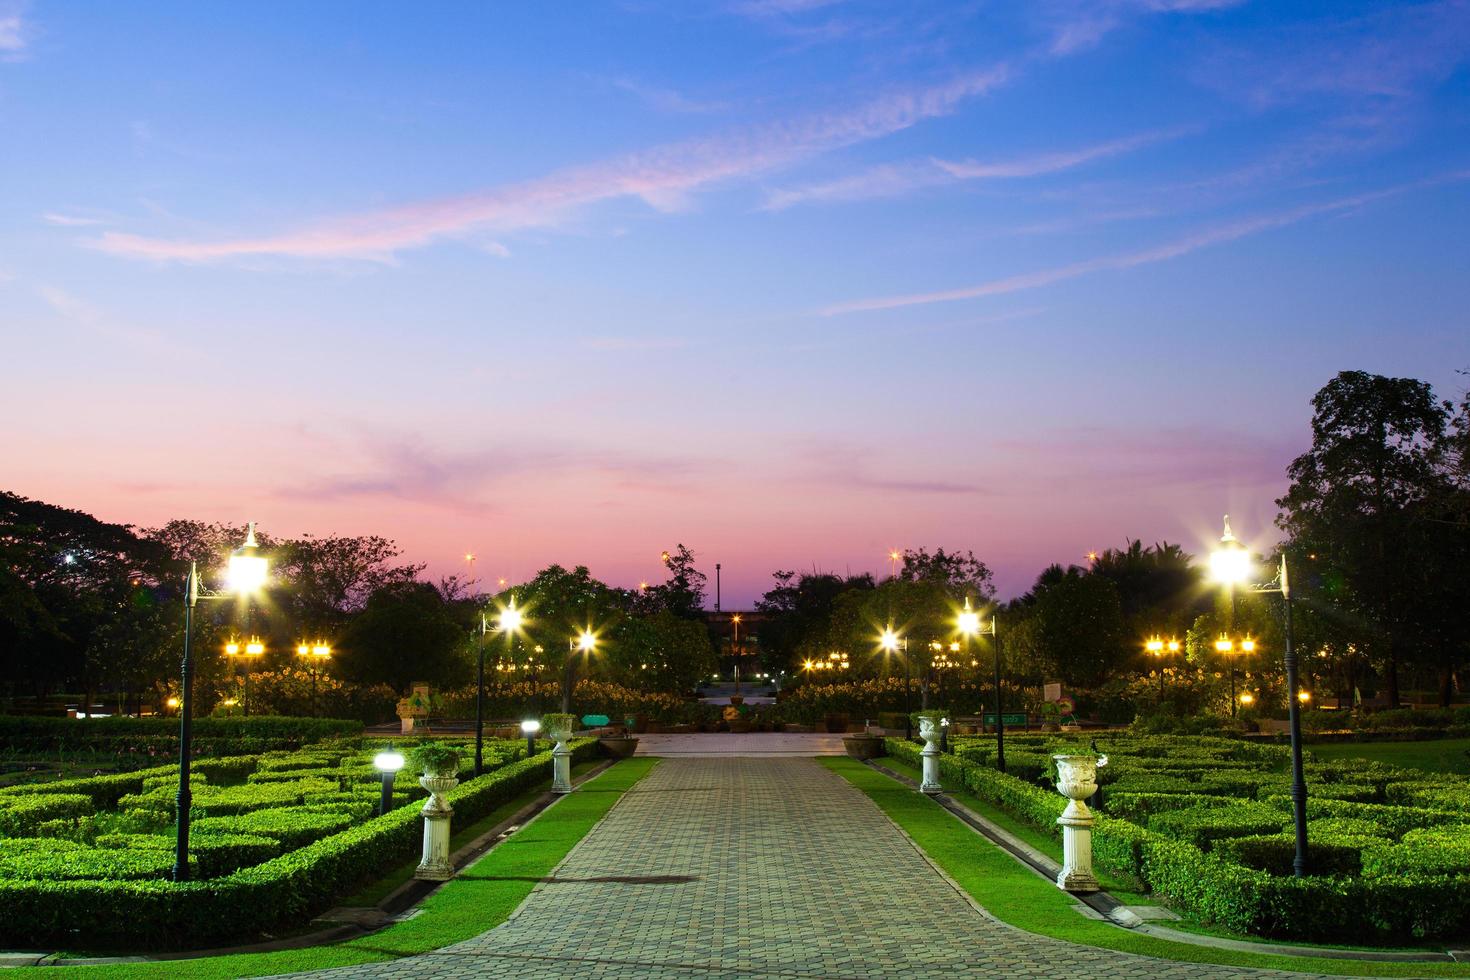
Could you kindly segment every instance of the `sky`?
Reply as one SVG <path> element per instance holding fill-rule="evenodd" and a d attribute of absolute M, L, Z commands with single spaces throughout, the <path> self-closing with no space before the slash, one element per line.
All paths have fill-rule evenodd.
<path fill-rule="evenodd" d="M 896 3 L 849 0 L 635 0 L 567 5 L 454 3 L 87 4 L 0 1 L 0 487 L 145 528 L 175 518 L 259 523 L 274 535 L 383 533 L 440 574 L 518 579 L 550 563 L 582 564 L 617 586 L 661 578 L 659 552 L 685 542 L 711 575 L 720 561 L 725 609 L 750 605 L 780 568 L 886 574 L 890 548 L 971 549 L 994 569 L 1002 597 L 1023 592 L 1044 566 L 1138 539 L 1205 550 L 1227 512 L 1242 539 L 1268 543 L 1288 462 L 1310 444 L 1311 395 L 1341 369 L 1414 377 L 1458 397 L 1470 358 L 1470 0 L 1395 3 L 1175 0 Z"/>

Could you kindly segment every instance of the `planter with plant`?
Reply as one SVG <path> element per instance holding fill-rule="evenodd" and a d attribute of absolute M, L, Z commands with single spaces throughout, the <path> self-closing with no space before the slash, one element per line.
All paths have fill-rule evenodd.
<path fill-rule="evenodd" d="M 556 743 L 552 751 L 553 761 L 553 780 L 551 789 L 553 793 L 562 794 L 570 793 L 572 789 L 570 773 L 570 748 L 567 744 L 576 728 L 578 719 L 575 715 L 562 713 L 553 713 L 542 716 L 542 727 Z"/>
<path fill-rule="evenodd" d="M 445 796 L 457 786 L 460 758 L 460 750 L 442 742 L 424 742 L 409 752 L 409 765 L 422 773 L 418 783 L 431 795 L 422 809 L 424 820 L 423 850 L 421 862 L 415 871 L 415 878 L 439 881 L 447 880 L 454 874 L 449 858 L 450 820 L 453 811 Z"/>

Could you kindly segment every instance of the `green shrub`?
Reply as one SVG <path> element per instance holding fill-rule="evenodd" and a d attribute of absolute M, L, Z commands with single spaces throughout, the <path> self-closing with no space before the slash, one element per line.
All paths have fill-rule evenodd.
<path fill-rule="evenodd" d="M 247 784 L 217 789 L 201 797 L 196 795 L 191 807 L 191 817 L 196 818 L 234 815 L 273 808 L 295 806 L 302 803 L 307 793 L 337 790 L 338 786 L 334 781 L 305 779 L 287 783 Z"/>
<path fill-rule="evenodd" d="M 1362 840 L 1384 840 L 1391 835 L 1377 822 L 1361 818 L 1347 817 L 1328 817 L 1308 821 L 1308 830 L 1309 842 L 1318 838 L 1356 838 Z"/>
<path fill-rule="evenodd" d="M 174 864 L 174 853 L 148 850 L 120 850 L 96 848 L 65 841 L 47 840 L 48 847 L 33 846 L 22 850 L 13 850 L 8 846 L 0 850 L 0 879 L 13 879 L 51 881 L 91 879 L 110 882 L 130 880 L 169 878 Z"/>
<path fill-rule="evenodd" d="M 1309 793 L 1306 808 L 1309 821 L 1323 818 L 1346 817 L 1368 820 L 1378 825 L 1388 836 L 1399 837 L 1413 829 L 1454 824 L 1464 819 L 1462 814 L 1443 811 L 1426 810 L 1410 807 L 1354 802 L 1313 797 Z M 1276 795 L 1267 798 L 1264 802 L 1289 814 L 1293 805 L 1290 796 Z"/>
<path fill-rule="evenodd" d="M 30 796 L 11 796 L 0 798 L 0 836 L 11 837 L 30 836 L 42 822 L 65 819 L 74 820 L 94 813 L 93 798 L 82 794 L 53 793 Z"/>
<path fill-rule="evenodd" d="M 1462 825 L 1409 830 L 1398 844 L 1387 843 L 1365 848 L 1363 854 L 1363 872 L 1365 876 L 1376 877 L 1408 874 L 1470 876 L 1470 828 Z"/>
<path fill-rule="evenodd" d="M 192 828 L 189 844 L 190 859 L 200 878 L 217 878 L 276 857 L 282 850 L 281 843 L 268 837 L 239 833 L 211 833 L 207 829 L 201 832 L 196 823 Z M 143 834 L 108 834 L 97 837 L 96 848 L 117 850 L 165 852 L 172 858 L 176 848 L 176 838 L 172 836 Z"/>
<path fill-rule="evenodd" d="M 352 824 L 352 817 L 347 813 L 338 811 L 306 810 L 296 806 L 251 811 L 232 816 L 203 818 L 194 822 L 193 828 L 201 834 L 218 833 L 240 833 L 271 838 L 280 844 L 282 851 L 292 851 L 342 831 Z"/>
<path fill-rule="evenodd" d="M 1276 876 L 1288 876 L 1294 874 L 1295 838 L 1292 834 L 1268 835 L 1240 837 L 1219 841 L 1212 850 L 1217 856 L 1244 866 L 1261 870 Z M 1332 843 L 1308 838 L 1307 869 L 1311 875 L 1357 875 L 1361 866 L 1360 847 L 1341 843 Z"/>
<path fill-rule="evenodd" d="M 124 795 L 142 793 L 145 778 L 169 772 L 170 766 L 127 773 L 88 777 L 35 784 L 24 784 L 0 788 L 0 806 L 12 798 L 56 794 L 85 794 L 92 800 L 94 808 L 100 810 L 113 808 Z M 172 766 L 176 778 L 177 768 Z"/>
<path fill-rule="evenodd" d="M 1176 793 L 1131 793 L 1110 791 L 1104 794 L 1102 804 L 1104 811 L 1113 816 L 1146 825 L 1147 819 L 1151 814 L 1196 807 L 1200 805 L 1201 798 L 1192 794 Z"/>
<path fill-rule="evenodd" d="M 429 775 L 457 775 L 459 771 L 461 752 L 457 747 L 445 742 L 429 741 L 414 747 L 408 754 L 408 767 L 411 772 Z"/>
<path fill-rule="evenodd" d="M 337 785 L 340 779 L 340 770 L 335 768 L 301 768 L 288 770 L 261 770 L 249 775 L 246 779 L 247 784 L 291 783 L 306 778 L 328 780 Z"/>
<path fill-rule="evenodd" d="M 1188 794 L 1202 792 L 1199 785 L 1181 777 L 1165 774 L 1150 774 L 1140 773 L 1128 775 L 1106 785 L 1104 799 L 1110 799 L 1117 794 Z"/>
<path fill-rule="evenodd" d="M 1207 850 L 1211 848 L 1215 841 L 1227 838 L 1271 834 L 1281 831 L 1286 821 L 1281 811 L 1263 805 L 1241 803 L 1222 805 L 1204 805 L 1155 813 L 1149 817 L 1147 828 Z"/>

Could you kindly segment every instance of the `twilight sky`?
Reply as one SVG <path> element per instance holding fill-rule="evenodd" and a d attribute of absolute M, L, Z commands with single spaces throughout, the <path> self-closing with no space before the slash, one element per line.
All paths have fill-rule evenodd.
<path fill-rule="evenodd" d="M 996 569 L 1003 596 L 1023 591 L 1043 565 L 1137 538 L 1201 549 L 1229 510 L 1241 536 L 1268 540 L 1287 461 L 1307 445 L 1311 393 L 1343 368 L 1418 377 L 1456 395 L 1470 360 L 1470 2 L 1387 3 L 1175 0 L 895 3 L 834 0 L 639 0 L 574 4 L 0 3 L 0 487 L 145 527 L 173 517 L 259 522 L 274 534 L 382 532 L 443 575 L 474 550 L 480 578 L 522 578 L 550 562 L 583 563 L 615 585 L 660 578 L 658 552 L 681 540 L 724 570 L 725 606 L 749 603 L 776 567 L 885 572 L 889 547 L 970 547 Z"/>

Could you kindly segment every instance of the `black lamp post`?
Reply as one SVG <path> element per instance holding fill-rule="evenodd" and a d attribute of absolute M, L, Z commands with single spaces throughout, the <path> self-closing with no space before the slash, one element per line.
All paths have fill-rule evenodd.
<path fill-rule="evenodd" d="M 190 783 L 192 755 L 192 692 L 194 665 L 192 658 L 192 628 L 194 608 L 200 598 L 219 599 L 241 594 L 247 595 L 264 585 L 268 568 L 267 560 L 259 554 L 252 521 L 245 543 L 231 554 L 229 561 L 229 589 L 218 593 L 201 587 L 196 563 L 192 561 L 186 578 L 184 601 L 185 610 L 183 655 L 181 667 L 180 715 L 180 760 L 179 787 L 177 795 L 176 858 L 172 876 L 175 882 L 187 881 L 189 877 L 188 852 L 192 795 Z"/>
<path fill-rule="evenodd" d="M 1307 867 L 1306 786 L 1304 777 L 1300 728 L 1300 702 L 1298 662 L 1294 644 L 1293 623 L 1293 610 L 1286 555 L 1282 552 L 1276 584 L 1248 588 L 1256 594 L 1281 594 L 1285 607 L 1285 639 L 1284 664 L 1287 675 L 1287 690 L 1292 766 L 1292 795 L 1295 837 L 1294 876 L 1305 877 Z M 1220 548 L 1212 553 L 1210 561 L 1212 575 L 1218 582 L 1231 586 L 1248 582 L 1254 569 L 1250 554 L 1232 534 L 1227 515 Z"/>
<path fill-rule="evenodd" d="M 485 687 L 484 677 L 485 661 L 484 639 L 487 628 L 486 618 L 482 612 L 480 619 L 480 626 L 477 636 L 477 673 L 474 776 L 479 777 L 483 772 L 483 728 L 484 714 L 483 710 Z"/>
<path fill-rule="evenodd" d="M 890 653 L 895 653 L 902 647 L 905 672 L 904 674 L 905 740 L 912 740 L 911 670 L 910 666 L 908 640 L 907 636 L 899 637 L 890 625 L 880 637 L 880 644 L 882 648 Z"/>

